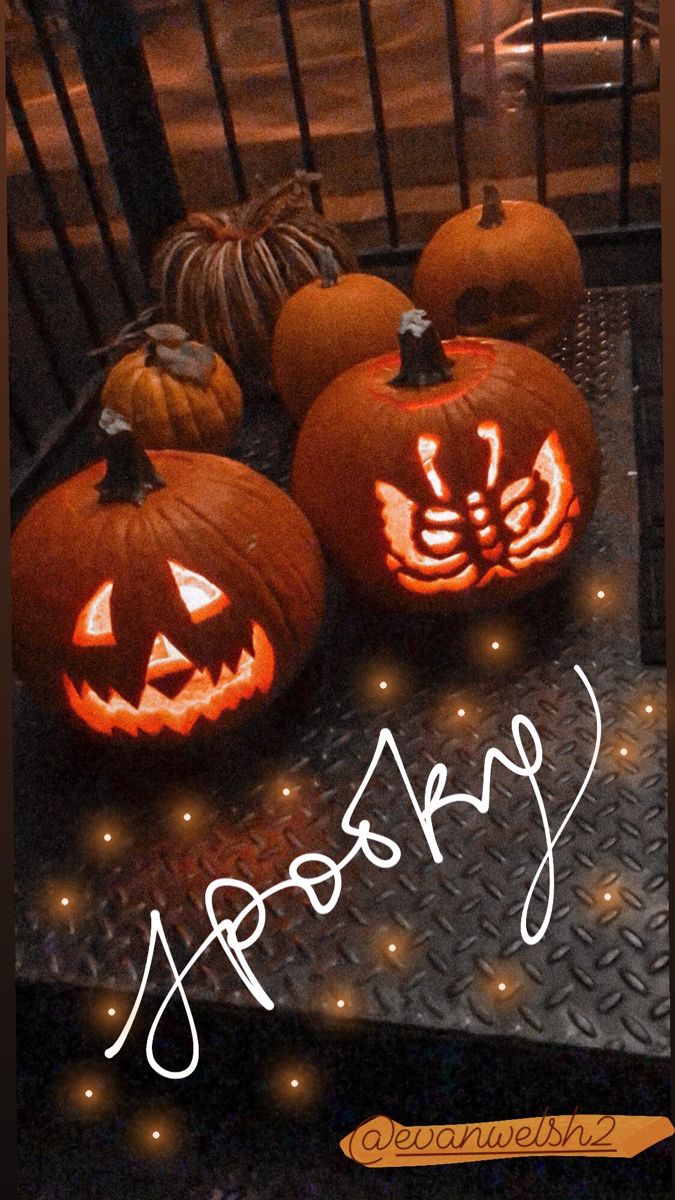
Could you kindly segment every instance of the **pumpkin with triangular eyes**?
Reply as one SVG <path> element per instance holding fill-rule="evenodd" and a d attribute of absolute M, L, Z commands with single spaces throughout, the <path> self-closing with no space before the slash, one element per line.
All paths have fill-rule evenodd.
<path fill-rule="evenodd" d="M 142 452 L 125 423 L 107 410 L 106 464 L 96 463 L 46 494 L 22 520 L 12 538 L 13 640 L 17 671 L 37 699 L 98 734 L 171 740 L 244 721 L 271 700 L 298 670 L 314 643 L 324 608 L 322 555 L 308 522 L 287 494 L 243 464 L 211 455 L 177 451 Z"/>
<path fill-rule="evenodd" d="M 426 311 L 442 339 L 454 336 L 489 337 L 519 342 L 545 352 L 551 351 L 576 318 L 585 292 L 581 261 L 575 242 L 561 219 L 550 208 L 527 200 L 502 200 L 496 186 L 485 185 L 483 204 L 464 210 L 443 223 L 424 248 L 414 275 L 413 297 L 417 306 Z"/>

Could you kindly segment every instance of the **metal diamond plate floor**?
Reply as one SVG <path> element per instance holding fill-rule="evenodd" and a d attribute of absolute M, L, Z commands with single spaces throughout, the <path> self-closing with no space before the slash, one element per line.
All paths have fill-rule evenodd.
<path fill-rule="evenodd" d="M 269 904 L 265 932 L 248 958 L 279 1011 L 334 1014 L 336 997 L 346 997 L 345 1014 L 372 1020 L 659 1055 L 668 1052 L 667 885 L 665 726 L 665 671 L 640 663 L 637 600 L 638 539 L 628 293 L 623 289 L 590 292 L 574 333 L 558 358 L 590 400 L 603 451 L 603 483 L 597 514 L 566 577 L 506 614 L 449 622 L 386 616 L 362 605 L 335 578 L 331 582 L 330 611 L 320 646 L 300 679 L 269 715 L 232 741 L 215 740 L 174 757 L 95 750 L 42 715 L 17 686 L 15 741 L 18 977 L 135 992 L 145 959 L 150 909 L 160 908 L 176 961 L 182 966 L 209 931 L 202 893 L 211 880 L 227 875 L 250 881 L 259 891 L 284 878 L 295 855 L 315 850 L 339 860 L 351 846 L 340 821 L 370 762 L 381 727 L 390 727 L 418 797 L 433 762 L 446 763 L 452 791 L 480 791 L 484 755 L 492 745 L 511 752 L 510 718 L 521 711 L 537 724 L 544 746 L 542 792 L 554 831 L 564 817 L 590 760 L 594 731 L 590 706 L 572 668 L 580 663 L 598 696 L 604 725 L 600 759 L 588 789 L 556 848 L 556 898 L 550 929 L 539 945 L 523 945 L 519 914 L 545 845 L 532 792 L 498 769 L 488 815 L 458 804 L 440 814 L 435 824 L 444 862 L 434 864 L 390 758 L 383 759 L 362 805 L 374 828 L 402 846 L 400 867 L 385 872 L 359 858 L 345 870 L 342 896 L 332 913 L 318 917 L 299 891 L 282 892 Z M 242 457 L 283 485 L 288 477 L 288 428 L 275 407 L 250 415 L 242 440 Z M 234 1006 L 254 1003 L 221 952 L 211 948 L 187 978 L 187 994 Z M 152 976 L 155 994 L 164 995 L 169 972 L 158 965 Z M 498 632 L 504 651 L 497 662 L 485 649 Z M 57 904 L 64 887 L 73 900 L 66 913 Z M 495 992 L 498 978 L 509 981 L 504 999 Z"/>

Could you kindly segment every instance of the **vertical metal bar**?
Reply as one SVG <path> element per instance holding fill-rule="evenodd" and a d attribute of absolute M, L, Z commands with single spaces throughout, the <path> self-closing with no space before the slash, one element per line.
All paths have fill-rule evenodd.
<path fill-rule="evenodd" d="M 300 70 L 292 21 L 288 0 L 277 0 L 281 30 L 301 143 L 301 150 L 304 167 L 309 172 L 316 172 L 317 168 Z M 319 186 L 316 182 L 310 185 L 313 204 L 317 211 L 323 212 Z"/>
<path fill-rule="evenodd" d="M 481 0 L 481 34 L 483 46 L 487 105 L 486 109 L 488 118 L 494 130 L 497 118 L 497 79 L 496 56 L 494 42 L 494 24 L 491 0 Z"/>
<path fill-rule="evenodd" d="M 466 131 L 464 105 L 461 84 L 461 65 L 459 47 L 459 40 L 455 0 L 445 0 L 445 14 L 447 42 L 453 110 L 453 126 L 461 207 L 466 209 L 470 204 L 470 191 L 466 144 Z"/>
<path fill-rule="evenodd" d="M 58 200 L 34 137 L 9 64 L 6 63 L 6 96 L 13 119 L 42 200 L 49 225 L 53 233 L 89 336 L 96 346 L 102 341 L 101 329 L 88 291 L 80 277 L 65 223 Z"/>
<path fill-rule="evenodd" d="M 8 259 L 22 292 L 28 312 L 42 344 L 54 379 L 62 395 L 67 408 L 71 408 L 75 398 L 74 390 L 68 382 L 63 373 L 42 308 L 34 290 L 16 241 L 12 226 L 8 222 L 7 229 L 7 239 Z"/>
<path fill-rule="evenodd" d="M 41 7 L 35 0 L 23 0 L 35 28 L 38 42 L 65 124 L 77 163 L 80 175 L 88 195 L 93 214 L 100 233 L 101 240 L 125 313 L 130 317 L 136 316 L 136 308 L 129 291 L 117 251 L 106 211 L 71 103 L 58 58 L 53 48 Z"/>
<path fill-rule="evenodd" d="M 544 45 L 544 30 L 542 16 L 542 0 L 532 0 L 533 36 L 533 50 L 535 118 L 535 161 L 537 192 L 538 201 L 542 204 L 547 204 L 547 154 L 546 135 Z"/>
<path fill-rule="evenodd" d="M 633 51 L 634 0 L 623 0 L 623 42 L 622 85 L 620 119 L 619 203 L 619 226 L 628 225 L 630 218 L 630 176 L 631 162 L 634 72 Z"/>
<path fill-rule="evenodd" d="M 387 138 L 372 19 L 369 0 L 359 0 L 359 9 L 366 60 L 374 124 L 380 178 L 383 193 L 390 246 L 395 247 L 399 244 L 398 220 L 396 212 Z"/>
<path fill-rule="evenodd" d="M 238 198 L 241 202 L 248 199 L 249 193 L 246 182 L 244 170 L 237 140 L 229 97 L 223 75 L 214 33 L 213 25 L 207 0 L 194 0 L 197 15 L 205 45 L 209 67 L 227 146 L 231 170 Z"/>
<path fill-rule="evenodd" d="M 119 197 L 143 271 L 148 271 L 155 246 L 168 227 L 183 219 L 185 212 L 142 43 L 138 20 L 131 0 L 65 0 L 70 27 L 74 36 L 81 69 L 93 103 Z"/>

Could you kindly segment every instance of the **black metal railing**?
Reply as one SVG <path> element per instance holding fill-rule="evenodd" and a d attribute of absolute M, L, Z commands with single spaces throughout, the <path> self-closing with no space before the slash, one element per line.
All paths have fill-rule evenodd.
<path fill-rule="evenodd" d="M 164 230 L 184 215 L 184 203 L 156 91 L 144 51 L 142 26 L 133 0 L 66 0 L 68 31 L 77 52 L 82 88 L 91 104 L 105 152 L 103 161 L 94 162 L 70 93 L 43 0 L 23 0 L 34 30 L 33 53 L 47 76 L 98 239 L 85 255 L 75 236 L 78 219 L 70 210 L 72 197 L 40 149 L 13 63 L 11 31 L 7 72 L 7 103 L 41 211 L 38 223 L 51 236 L 51 253 L 41 259 L 34 248 L 34 231 L 24 225 L 24 188 L 10 186 L 10 298 L 26 328 L 32 368 L 41 362 L 44 388 L 55 393 L 50 403 L 35 403 L 35 389 L 20 386 L 27 350 L 13 346 L 11 420 L 16 443 L 14 481 L 23 490 L 79 414 L 84 352 L 114 334 L 118 325 L 148 303 L 144 285 L 153 248 Z M 546 204 L 549 190 L 547 112 L 557 106 L 610 98 L 619 101 L 617 172 L 617 230 L 631 234 L 631 163 L 634 97 L 649 89 L 635 84 L 633 68 L 634 0 L 623 1 L 623 65 L 621 82 L 580 87 L 572 93 L 547 90 L 542 0 L 531 0 L 533 27 L 532 145 L 536 196 Z M 356 0 L 387 242 L 363 248 L 361 262 L 382 267 L 415 261 L 419 246 L 403 241 L 372 0 Z M 230 172 L 224 184 L 236 200 L 246 199 L 251 189 L 218 37 L 219 3 L 215 0 L 191 0 L 194 22 L 201 36 Z M 445 31 L 449 111 L 448 127 L 455 162 L 448 162 L 448 178 L 456 183 L 459 207 L 469 206 L 473 181 L 470 177 L 468 124 L 471 114 L 463 90 L 457 0 L 438 0 Z M 276 0 L 276 13 L 296 125 L 299 162 L 312 173 L 330 160 L 330 141 L 318 145 L 313 135 L 291 0 Z M 494 53 L 485 53 L 488 120 L 497 102 Z M 495 35 L 484 28 L 492 7 L 484 4 L 482 38 L 488 51 Z M 313 202 L 320 211 L 325 199 L 315 184 Z M 44 300 L 48 283 L 59 294 Z M 586 230 L 581 242 L 588 243 L 595 234 Z"/>

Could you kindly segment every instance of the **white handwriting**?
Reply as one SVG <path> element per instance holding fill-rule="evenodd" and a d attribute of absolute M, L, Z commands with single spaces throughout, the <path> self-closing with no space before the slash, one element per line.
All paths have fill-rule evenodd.
<path fill-rule="evenodd" d="M 520 929 L 522 940 L 530 946 L 541 941 L 551 921 L 555 891 L 554 849 L 585 792 L 597 762 L 601 737 L 600 712 L 595 694 L 583 670 L 578 665 L 574 668 L 591 698 L 596 724 L 594 750 L 585 776 L 559 828 L 553 837 L 537 778 L 544 757 L 537 728 L 526 716 L 516 715 L 510 724 L 517 757 L 513 759 L 494 747 L 485 755 L 481 795 L 462 793 L 445 794 L 448 776 L 447 766 L 435 763 L 426 780 L 423 807 L 419 804 L 391 730 L 383 729 L 364 779 L 344 815 L 341 828 L 354 842 L 339 863 L 319 852 L 299 855 L 290 863 L 287 879 L 261 892 L 242 880 L 225 877 L 215 880 L 206 888 L 204 900 L 212 930 L 179 972 L 167 940 L 159 911 L 151 911 L 149 944 L 143 974 L 132 1009 L 116 1042 L 104 1052 L 109 1059 L 120 1052 L 132 1027 L 144 995 L 159 940 L 174 979 L 156 1014 L 146 1040 L 146 1056 L 151 1067 L 164 1078 L 181 1079 L 191 1075 L 199 1062 L 199 1039 L 183 981 L 213 941 L 217 941 L 239 978 L 262 1007 L 270 1011 L 274 1006 L 248 962 L 245 954 L 262 936 L 266 921 L 266 901 L 276 894 L 295 887 L 304 891 L 317 915 L 330 913 L 340 898 L 344 870 L 360 853 L 375 867 L 386 870 L 399 864 L 402 850 L 394 840 L 372 830 L 368 819 L 358 819 L 358 807 L 386 748 L 392 757 L 435 864 L 444 862 L 434 830 L 434 816 L 450 804 L 466 803 L 483 815 L 489 811 L 493 766 L 496 761 L 514 775 L 528 780 L 537 803 L 545 839 L 545 852 L 533 876 L 522 910 Z M 158 1062 L 154 1053 L 155 1036 L 165 1012 L 177 993 L 183 1003 L 190 1031 L 192 1048 L 190 1061 L 184 1069 L 167 1069 Z M 226 889 L 244 894 L 245 902 L 235 918 L 218 919 L 215 909 L 216 895 Z M 546 908 L 539 925 L 532 932 L 528 927 L 529 908 L 542 873 L 546 871 L 548 884 Z M 245 937 L 242 930 L 245 921 L 253 925 Z M 529 751 L 524 734 L 530 739 Z"/>

